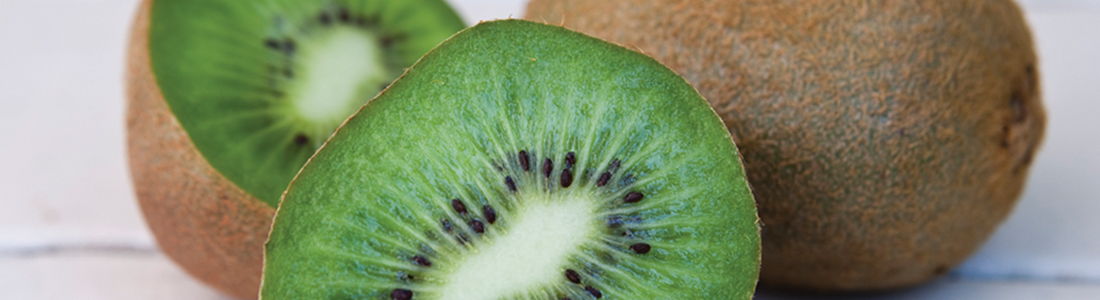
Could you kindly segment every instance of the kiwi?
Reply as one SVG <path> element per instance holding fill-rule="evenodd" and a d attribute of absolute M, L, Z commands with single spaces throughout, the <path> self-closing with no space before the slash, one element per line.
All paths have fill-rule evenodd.
<path fill-rule="evenodd" d="M 1046 119 L 1040 96 L 1037 62 L 1030 33 L 1018 7 L 1008 0 L 871 1 L 621 1 L 535 0 L 529 3 L 526 18 L 556 24 L 637 49 L 661 61 L 693 84 L 721 116 L 744 155 L 745 166 L 759 206 L 764 231 L 761 285 L 830 291 L 886 289 L 914 285 L 946 273 L 976 250 L 1014 207 L 1043 134 Z"/>
<path fill-rule="evenodd" d="M 257 298 L 262 262 L 262 254 L 276 203 L 291 178 L 337 126 L 431 48 L 465 26 L 455 13 L 441 0 L 393 1 L 346 0 L 298 1 L 147 0 L 142 3 L 133 27 L 128 66 L 128 138 L 131 169 L 138 198 L 148 224 L 163 251 L 196 278 L 239 298 Z"/>
<path fill-rule="evenodd" d="M 347 121 L 301 170 L 284 195 L 266 249 L 261 299 L 751 299 L 759 268 L 759 236 L 754 204 L 734 144 L 716 114 L 686 81 L 648 56 L 559 27 L 519 20 L 484 22 L 455 35 L 424 56 L 409 71 Z"/>

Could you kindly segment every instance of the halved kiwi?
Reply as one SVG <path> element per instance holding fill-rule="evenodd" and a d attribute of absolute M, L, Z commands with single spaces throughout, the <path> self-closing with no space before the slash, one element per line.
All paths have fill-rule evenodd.
<path fill-rule="evenodd" d="M 759 270 L 760 244 L 755 206 L 733 141 L 713 110 L 686 81 L 648 56 L 559 27 L 517 20 L 486 22 L 461 32 L 431 51 L 391 86 L 349 119 L 301 170 L 284 195 L 266 249 L 262 299 L 750 299 Z"/>
<path fill-rule="evenodd" d="M 465 27 L 456 14 L 440 0 L 386 1 L 370 0 L 266 1 L 187 0 L 145 0 L 134 25 L 129 64 L 129 104 L 128 123 L 131 166 L 138 198 L 148 223 L 163 250 L 191 274 L 232 295 L 244 298 L 256 298 L 262 266 L 262 249 L 278 199 L 292 177 L 337 126 L 435 45 Z"/>

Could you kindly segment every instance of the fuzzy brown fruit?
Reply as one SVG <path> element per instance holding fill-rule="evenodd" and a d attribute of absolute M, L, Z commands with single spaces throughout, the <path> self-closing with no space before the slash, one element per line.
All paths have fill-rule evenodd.
<path fill-rule="evenodd" d="M 151 1 L 145 0 L 140 6 L 131 34 L 127 71 L 127 89 L 128 103 L 127 120 L 129 161 L 137 197 L 149 228 L 156 237 L 161 250 L 194 277 L 236 298 L 257 299 L 262 270 L 263 250 L 275 210 L 242 190 L 214 169 L 198 151 L 167 105 L 153 75 L 148 48 Z"/>
<path fill-rule="evenodd" d="M 721 116 L 742 151 L 763 224 L 762 285 L 817 290 L 877 290 L 915 285 L 945 273 L 975 251 L 1014 207 L 1043 133 L 1046 118 L 1040 97 L 1036 59 L 1029 31 L 1018 7 L 1010 1 L 947 0 L 933 1 L 636 1 L 533 0 L 525 18 L 559 25 L 640 50 L 672 68 L 693 84 Z"/>

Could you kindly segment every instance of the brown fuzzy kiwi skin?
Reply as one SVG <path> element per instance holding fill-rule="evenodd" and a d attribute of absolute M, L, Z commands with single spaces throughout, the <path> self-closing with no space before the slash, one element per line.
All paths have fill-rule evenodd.
<path fill-rule="evenodd" d="M 148 48 L 151 0 L 143 0 L 132 28 L 126 74 L 128 103 L 127 120 L 129 164 L 137 198 L 148 226 L 153 233 L 161 250 L 192 276 L 228 295 L 242 299 L 257 299 L 262 269 L 262 257 L 275 209 L 246 193 L 211 167 L 198 151 L 169 108 L 157 84 L 152 70 Z"/>
<path fill-rule="evenodd" d="M 529 4 L 526 19 L 556 24 L 639 50 L 666 64 L 693 84 L 722 117 L 742 153 L 763 221 L 763 258 L 760 283 L 764 286 L 824 291 L 869 291 L 911 286 L 942 275 L 974 252 L 1013 209 L 1044 131 L 1046 116 L 1040 97 L 1037 63 L 1030 34 L 1019 8 L 1009 0 L 757 1 L 633 1 L 535 0 Z"/>

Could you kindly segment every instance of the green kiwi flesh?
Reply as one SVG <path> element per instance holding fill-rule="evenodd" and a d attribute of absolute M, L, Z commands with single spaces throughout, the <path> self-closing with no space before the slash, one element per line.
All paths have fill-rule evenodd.
<path fill-rule="evenodd" d="M 261 299 L 751 299 L 759 270 L 760 241 L 755 207 L 736 148 L 717 115 L 686 81 L 651 58 L 615 45 L 558 27 L 519 20 L 483 22 L 452 37 L 424 56 L 391 86 L 347 120 L 305 166 L 290 185 L 280 205 L 266 249 Z"/>
<path fill-rule="evenodd" d="M 149 43 L 152 66 L 159 86 L 172 111 L 204 158 L 228 179 L 253 196 L 274 207 L 285 187 L 303 164 L 342 121 L 399 75 L 420 56 L 465 26 L 452 9 L 440 0 L 390 1 L 352 0 L 311 1 L 273 0 L 266 1 L 158 0 L 153 2 Z"/>

